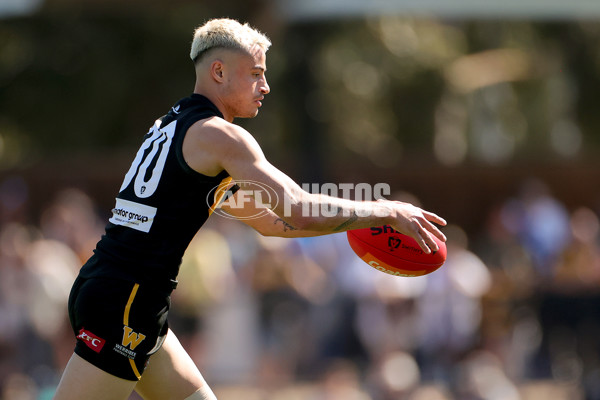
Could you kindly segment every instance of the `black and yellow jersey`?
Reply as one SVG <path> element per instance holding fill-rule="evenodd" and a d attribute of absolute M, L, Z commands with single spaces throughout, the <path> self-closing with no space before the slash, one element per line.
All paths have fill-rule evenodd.
<path fill-rule="evenodd" d="M 215 199 L 216 188 L 227 184 L 231 179 L 225 170 L 213 177 L 203 175 L 190 168 L 183 158 L 182 147 L 184 137 L 188 129 L 199 120 L 214 116 L 223 117 L 216 106 L 205 97 L 198 94 L 193 94 L 176 103 L 167 114 L 155 122 L 146 135 L 129 170 L 126 174 L 116 199 L 116 203 L 104 234 L 98 243 L 93 255 L 81 269 L 82 277 L 116 277 L 163 286 L 176 279 L 183 254 L 193 237 L 210 215 Z"/>

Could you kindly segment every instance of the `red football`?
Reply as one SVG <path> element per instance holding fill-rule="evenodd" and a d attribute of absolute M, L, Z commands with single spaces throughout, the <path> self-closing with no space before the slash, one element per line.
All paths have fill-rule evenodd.
<path fill-rule="evenodd" d="M 446 260 L 447 251 L 445 243 L 434 237 L 440 250 L 429 254 L 423 251 L 414 239 L 398 232 L 388 225 L 383 226 L 347 231 L 347 235 L 350 246 L 359 257 L 369 265 L 382 272 L 396 276 L 412 277 L 426 275 L 438 269 Z"/>

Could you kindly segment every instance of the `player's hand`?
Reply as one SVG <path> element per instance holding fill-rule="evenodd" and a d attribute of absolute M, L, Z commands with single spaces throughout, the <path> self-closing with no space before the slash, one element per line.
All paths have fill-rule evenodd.
<path fill-rule="evenodd" d="M 424 210 L 411 204 L 397 201 L 393 201 L 393 209 L 395 213 L 393 217 L 392 227 L 398 231 L 415 239 L 424 252 L 428 254 L 434 251 L 438 251 L 439 248 L 433 237 L 434 236 L 445 243 L 446 237 L 438 228 L 434 223 L 441 226 L 445 226 L 447 221 L 433 213 Z"/>

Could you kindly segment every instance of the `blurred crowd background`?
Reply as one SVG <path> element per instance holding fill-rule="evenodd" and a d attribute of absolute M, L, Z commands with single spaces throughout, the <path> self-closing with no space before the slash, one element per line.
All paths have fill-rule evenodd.
<path fill-rule="evenodd" d="M 250 22 L 273 39 L 267 62 L 271 90 L 257 119 L 238 121 L 255 135 L 270 160 L 299 183 L 388 183 L 396 199 L 413 202 L 448 219 L 448 260 L 440 270 L 422 278 L 396 278 L 371 269 L 353 254 L 343 234 L 316 238 L 282 239 L 261 237 L 239 222 L 214 215 L 192 243 L 183 262 L 178 289 L 174 293 L 170 324 L 221 399 L 408 400 L 600 400 L 600 118 L 597 95 L 600 91 L 600 10 L 555 16 L 537 2 L 523 1 L 519 5 L 539 4 L 523 15 L 511 11 L 472 15 L 467 4 L 461 12 L 415 14 L 394 10 L 348 14 L 340 2 L 242 1 L 238 2 L 110 0 L 0 0 L 0 400 L 50 399 L 75 343 L 66 315 L 67 296 L 75 276 L 102 233 L 120 183 L 147 128 L 174 103 L 191 92 L 194 83 L 193 68 L 187 55 L 193 29 L 209 18 L 226 16 Z M 338 4 L 319 14 L 317 5 Z"/>

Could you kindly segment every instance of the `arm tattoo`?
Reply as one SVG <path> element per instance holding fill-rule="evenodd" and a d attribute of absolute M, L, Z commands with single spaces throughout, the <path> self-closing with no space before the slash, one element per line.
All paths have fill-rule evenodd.
<path fill-rule="evenodd" d="M 297 230 L 297 228 L 291 225 L 280 218 L 277 218 L 274 222 L 274 224 L 278 224 L 276 223 L 280 222 L 283 224 L 283 228 L 284 232 L 287 232 L 289 230 L 294 231 L 292 230 Z"/>
<path fill-rule="evenodd" d="M 352 216 L 347 220 L 338 226 L 333 229 L 334 231 L 338 231 L 342 230 L 346 228 L 353 223 L 358 219 L 358 216 L 355 211 L 353 211 Z"/>

